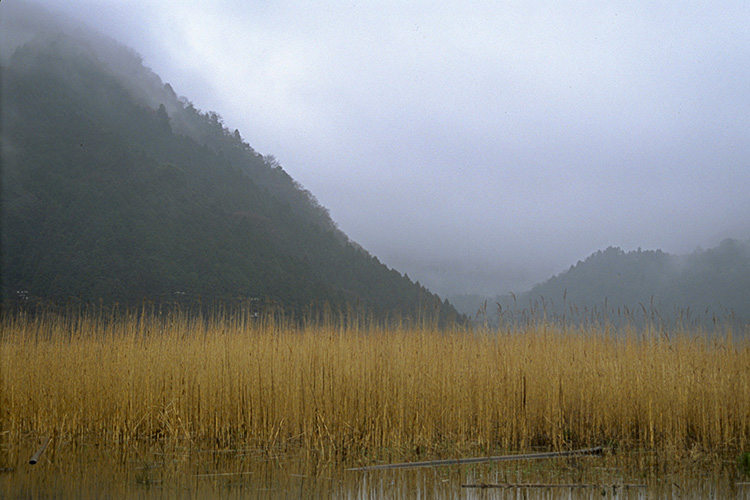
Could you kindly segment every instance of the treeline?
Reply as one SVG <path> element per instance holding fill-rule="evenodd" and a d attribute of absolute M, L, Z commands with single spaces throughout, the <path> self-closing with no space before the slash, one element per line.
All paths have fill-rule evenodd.
<path fill-rule="evenodd" d="M 323 306 L 339 310 L 354 306 L 377 316 L 413 316 L 429 310 L 443 321 L 458 317 L 454 309 L 429 291 L 379 262 L 340 231 L 322 206 L 284 171 L 275 158 L 257 153 L 242 138 L 238 130 L 230 131 L 216 112 L 202 113 L 145 67 L 135 52 L 91 33 L 42 33 L 19 47 L 2 67 L 3 93 L 2 293 L 4 307 L 43 302 L 87 301 L 138 305 L 144 301 L 171 302 L 270 301 L 296 313 Z"/>

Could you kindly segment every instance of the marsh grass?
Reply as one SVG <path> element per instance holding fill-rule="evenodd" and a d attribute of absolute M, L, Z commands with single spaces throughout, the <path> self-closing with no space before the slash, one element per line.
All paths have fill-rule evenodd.
<path fill-rule="evenodd" d="M 177 310 L 166 314 L 144 312 L 130 315 L 5 315 L 0 343 L 0 432 L 9 443 L 19 436 L 52 436 L 71 443 L 92 441 L 120 448 L 149 441 L 174 451 L 175 447 L 217 451 L 248 448 L 277 454 L 292 450 L 324 460 L 361 463 L 438 456 L 456 457 L 507 450 L 560 449 L 605 445 L 622 450 L 655 449 L 679 459 L 692 455 L 737 455 L 750 447 L 750 344 L 727 335 L 682 331 L 668 336 L 637 331 L 614 335 L 596 327 L 561 327 L 542 322 L 511 332 L 460 329 L 440 330 L 432 326 L 364 327 L 364 322 L 325 321 L 303 327 L 272 316 L 256 319 L 247 314 L 188 315 Z"/>

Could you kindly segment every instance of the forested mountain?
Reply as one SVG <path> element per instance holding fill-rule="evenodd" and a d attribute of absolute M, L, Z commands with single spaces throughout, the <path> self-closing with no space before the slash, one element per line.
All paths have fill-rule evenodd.
<path fill-rule="evenodd" d="M 740 326 L 750 324 L 750 242 L 726 239 L 718 247 L 707 250 L 697 250 L 691 254 L 678 256 L 659 251 L 635 251 L 629 252 L 613 247 L 595 253 L 559 274 L 523 293 L 498 297 L 489 301 L 485 313 L 489 319 L 496 320 L 498 305 L 502 307 L 503 317 L 522 319 L 531 315 L 538 317 L 544 316 L 576 322 L 582 321 L 639 322 L 646 320 L 668 326 L 697 324 L 708 326 L 716 322 L 731 322 Z M 474 314 L 483 305 L 475 300 Z"/>
<path fill-rule="evenodd" d="M 143 302 L 269 300 L 282 304 L 286 310 L 298 313 L 327 304 L 336 311 L 351 307 L 380 316 L 420 315 L 427 311 L 443 320 L 457 314 L 451 306 L 395 270 L 391 270 L 346 237 L 312 195 L 296 183 L 272 157 L 259 154 L 241 138 L 240 131 L 227 128 L 218 113 L 200 111 L 142 64 L 140 56 L 110 39 L 88 31 L 35 32 L 2 62 L 2 290 L 4 305 L 42 301 L 63 302 L 71 298 L 133 305 Z"/>

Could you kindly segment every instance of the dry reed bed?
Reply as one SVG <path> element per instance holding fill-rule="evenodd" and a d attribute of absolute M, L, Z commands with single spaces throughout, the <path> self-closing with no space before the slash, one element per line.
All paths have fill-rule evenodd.
<path fill-rule="evenodd" d="M 325 453 L 340 459 L 379 455 L 470 453 L 500 449 L 521 450 L 539 446 L 555 449 L 616 443 L 625 448 L 690 449 L 722 453 L 748 449 L 750 438 L 750 344 L 723 337 L 713 340 L 686 334 L 642 339 L 633 333 L 618 339 L 595 329 L 561 331 L 551 325 L 540 325 L 515 333 L 439 332 L 431 328 L 364 331 L 331 326 L 299 329 L 274 323 L 225 317 L 211 321 L 174 315 L 107 321 L 94 318 L 4 319 L 0 348 L 0 431 L 16 434 L 63 435 L 73 439 L 98 439 L 121 445 L 135 439 L 166 439 L 220 447 L 298 448 Z"/>

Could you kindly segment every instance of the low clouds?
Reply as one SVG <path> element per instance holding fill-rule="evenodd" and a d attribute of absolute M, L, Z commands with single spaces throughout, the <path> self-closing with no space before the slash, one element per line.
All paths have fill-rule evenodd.
<path fill-rule="evenodd" d="M 72 7 L 67 2 L 48 0 L 41 3 L 65 12 L 135 48 L 151 68 L 203 110 L 215 110 L 258 151 L 276 156 L 293 177 L 315 194 L 346 233 L 384 261 L 441 293 L 468 292 L 499 293 L 541 280 L 608 245 L 680 252 L 714 245 L 725 237 L 750 238 L 750 144 L 747 140 L 750 111 L 750 6 L 742 1 L 714 4 L 702 2 L 609 2 L 605 4 L 540 2 L 388 3 L 323 3 L 183 2 L 176 6 L 149 0 L 132 3 L 83 1 Z"/>

